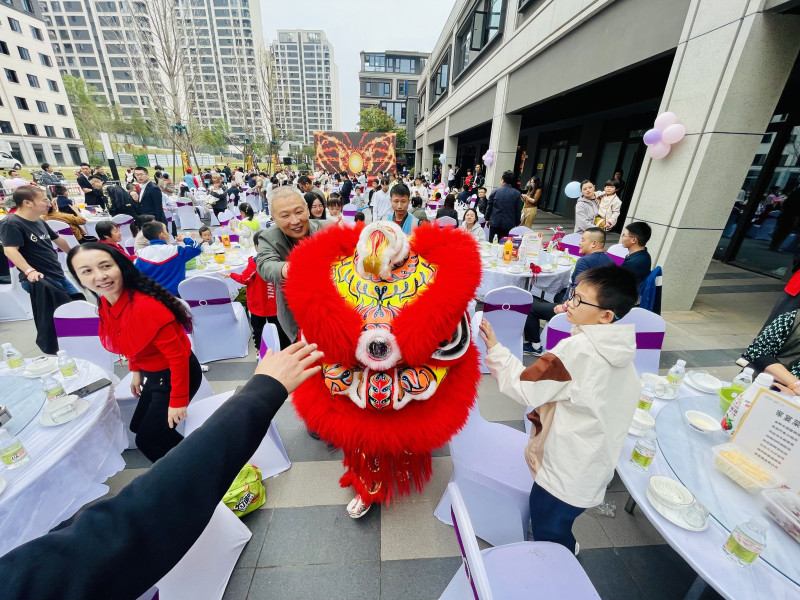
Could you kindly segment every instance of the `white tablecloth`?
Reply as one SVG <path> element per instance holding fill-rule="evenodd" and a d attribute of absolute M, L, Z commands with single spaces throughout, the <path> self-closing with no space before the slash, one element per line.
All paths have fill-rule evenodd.
<path fill-rule="evenodd" d="M 107 216 L 100 218 L 95 218 L 87 219 L 87 221 L 84 225 L 80 226 L 85 230 L 87 234 L 92 236 L 97 237 L 96 230 L 96 225 L 103 221 L 107 221 L 111 220 L 111 216 Z"/>
<path fill-rule="evenodd" d="M 705 581 L 727 599 L 777 598 L 786 599 L 800 597 L 800 546 L 772 521 L 761 508 L 760 495 L 750 495 L 711 466 L 711 450 L 682 457 L 674 452 L 665 457 L 663 444 L 683 445 L 688 449 L 697 444 L 712 445 L 724 443 L 729 439 L 720 433 L 704 435 L 692 432 L 683 421 L 682 427 L 666 426 L 667 422 L 658 415 L 669 402 L 680 403 L 680 407 L 671 407 L 671 412 L 695 404 L 701 405 L 705 412 L 721 419 L 722 411 L 718 408 L 716 395 L 704 394 L 683 384 L 677 400 L 670 401 L 656 400 L 650 410 L 657 418 L 656 429 L 660 439 L 658 452 L 648 472 L 641 472 L 630 466 L 629 458 L 637 438 L 629 435 L 623 448 L 617 470 L 638 507 L 667 541 Z M 654 510 L 644 494 L 652 475 L 664 475 L 683 482 L 712 512 L 707 530 L 700 532 L 687 531 L 671 523 Z M 747 569 L 736 566 L 723 555 L 722 546 L 730 533 L 730 528 L 754 515 L 765 517 L 771 525 L 764 556 Z M 707 479 L 701 485 L 693 484 L 687 475 L 689 469 L 697 469 L 696 475 Z M 719 506 L 720 499 L 726 504 L 725 508 Z M 785 570 L 777 570 L 771 561 Z M 731 510 L 738 514 L 724 514 Z M 729 521 L 737 521 L 732 526 Z"/>
<path fill-rule="evenodd" d="M 240 253 L 240 258 L 245 261 L 239 265 L 228 265 L 229 258 L 223 265 L 223 268 L 218 270 L 198 269 L 186 269 L 186 279 L 202 275 L 211 276 L 225 272 L 230 273 L 230 272 L 241 273 L 246 269 L 249 258 L 256 255 L 254 248 Z M 231 299 L 237 298 L 236 297 L 243 286 L 232 279 L 220 276 L 219 277 L 224 281 L 228 287 Z"/>
<path fill-rule="evenodd" d="M 482 301 L 487 293 L 492 290 L 500 287 L 509 286 L 514 286 L 526 290 L 530 289 L 531 275 L 530 269 L 521 273 L 511 273 L 508 268 L 502 266 L 494 267 L 484 266 L 482 272 L 482 276 L 480 285 L 476 293 L 476 298 Z M 518 262 L 511 265 L 520 266 Z"/>
<path fill-rule="evenodd" d="M 42 427 L 37 418 L 18 434 L 32 458 L 27 464 L 14 470 L 2 469 L 0 475 L 9 483 L 0 497 L 0 555 L 45 533 L 55 526 L 76 513 L 78 509 L 108 492 L 105 481 L 126 466 L 120 454 L 127 447 L 128 441 L 113 392 L 113 386 L 108 386 L 87 397 L 89 409 L 72 422 L 56 427 Z M 63 382 L 67 393 L 107 376 L 97 365 L 78 359 L 80 371 L 76 379 L 65 382 L 59 372 L 53 377 Z M 9 375 L 4 365 L 0 373 Z"/>
<path fill-rule="evenodd" d="M 535 283 L 531 283 L 534 289 L 532 291 L 535 295 L 537 290 L 543 292 L 547 295 L 552 295 L 558 293 L 569 285 L 573 267 L 572 265 L 568 266 L 560 265 L 555 271 L 543 272 L 537 274 Z"/>

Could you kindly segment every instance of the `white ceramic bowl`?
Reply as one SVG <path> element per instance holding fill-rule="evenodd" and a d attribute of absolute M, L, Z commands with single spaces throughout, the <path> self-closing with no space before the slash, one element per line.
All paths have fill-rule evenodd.
<path fill-rule="evenodd" d="M 55 366 L 56 360 L 54 357 L 40 356 L 26 365 L 25 370 L 29 373 L 34 375 L 39 374 L 45 374 L 51 372 Z"/>
<path fill-rule="evenodd" d="M 721 424 L 713 417 L 705 413 L 695 410 L 687 410 L 684 415 L 689 426 L 701 433 L 709 433 L 721 430 Z"/>
<path fill-rule="evenodd" d="M 680 483 L 668 477 L 662 476 L 652 476 L 649 481 L 649 487 L 659 502 L 671 508 L 682 509 L 686 508 L 692 504 L 695 500 L 693 494 L 684 486 Z"/>
<path fill-rule="evenodd" d="M 645 431 L 652 429 L 655 425 L 655 418 L 648 412 L 638 408 L 636 410 L 631 424 L 634 428 Z"/>
<path fill-rule="evenodd" d="M 659 385 L 665 385 L 668 383 L 666 378 L 661 376 L 657 374 L 649 373 L 643 373 L 641 376 L 642 383 L 651 383 L 655 387 Z"/>

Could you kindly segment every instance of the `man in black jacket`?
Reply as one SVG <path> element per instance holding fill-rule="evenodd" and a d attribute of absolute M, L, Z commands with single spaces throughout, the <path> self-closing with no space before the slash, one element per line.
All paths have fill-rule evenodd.
<path fill-rule="evenodd" d="M 641 222 L 633 222 L 626 226 L 620 238 L 620 242 L 629 252 L 621 266 L 631 271 L 636 275 L 639 286 L 651 274 L 652 260 L 646 248 L 646 244 L 649 240 L 651 236 L 651 228 L 647 223 Z"/>
<path fill-rule="evenodd" d="M 138 201 L 134 200 L 128 191 L 124 189 L 118 184 L 107 186 L 103 190 L 109 205 L 109 212 L 112 217 L 121 214 L 126 214 L 136 219 L 140 213 L 140 209 Z"/>
<path fill-rule="evenodd" d="M 522 201 L 520 192 L 512 187 L 516 179 L 513 171 L 506 171 L 501 175 L 502 185 L 490 195 L 484 216 L 490 227 L 489 239 L 494 240 L 495 235 L 499 239 L 508 236 L 510 229 L 519 225 L 521 218 Z"/>
<path fill-rule="evenodd" d="M 155 183 L 150 180 L 147 168 L 138 166 L 134 170 L 134 175 L 138 184 L 140 185 L 139 196 L 139 204 L 140 214 L 150 214 L 157 220 L 167 225 L 167 220 L 163 210 L 163 203 L 162 192 Z"/>
<path fill-rule="evenodd" d="M 26 543 L 0 557 L 0 594 L 4 600 L 28 599 L 49 600 L 136 599 L 168 573 L 191 547 L 206 527 L 217 505 L 238 473 L 254 453 L 265 436 L 272 420 L 289 393 L 306 380 L 320 372 L 320 366 L 313 366 L 322 356 L 315 345 L 298 342 L 276 355 L 268 354 L 256 369 L 254 377 L 215 412 L 205 423 L 143 474 L 126 486 L 116 497 L 101 501 L 85 510 L 69 525 Z M 176 490 L 192 490 L 189 502 L 176 495 Z"/>

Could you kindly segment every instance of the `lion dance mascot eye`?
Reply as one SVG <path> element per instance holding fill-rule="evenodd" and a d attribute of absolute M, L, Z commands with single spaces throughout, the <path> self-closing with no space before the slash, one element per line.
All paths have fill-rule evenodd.
<path fill-rule="evenodd" d="M 284 284 L 286 297 L 304 338 L 325 352 L 322 374 L 310 379 L 294 392 L 292 402 L 299 416 L 324 439 L 343 450 L 346 471 L 339 483 L 344 487 L 352 486 L 356 494 L 347 511 L 354 519 L 363 515 L 373 503 L 388 503 L 393 497 L 409 494 L 413 485 L 420 492 L 432 474 L 431 451 L 445 444 L 465 423 L 475 400 L 479 378 L 478 353 L 471 339 L 468 305 L 480 282 L 481 273 L 478 249 L 472 237 L 464 230 L 423 225 L 407 237 L 394 222 L 382 221 L 363 227 L 329 227 L 304 241 L 290 254 L 290 273 Z"/>

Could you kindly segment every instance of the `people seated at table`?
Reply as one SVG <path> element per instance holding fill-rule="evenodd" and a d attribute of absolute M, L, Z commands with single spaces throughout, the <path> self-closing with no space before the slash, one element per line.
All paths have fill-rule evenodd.
<path fill-rule="evenodd" d="M 289 275 L 290 264 L 287 260 L 292 249 L 304 238 L 315 233 L 324 226 L 322 221 L 311 219 L 308 206 L 303 196 L 296 190 L 288 186 L 282 186 L 273 191 L 273 217 L 275 226 L 258 232 L 258 251 L 256 261 L 259 275 L 266 281 L 275 284 L 278 316 L 278 331 L 282 348 L 286 347 L 298 338 L 298 326 L 286 302 L 282 289 L 283 280 Z"/>
<path fill-rule="evenodd" d="M 410 195 L 408 187 L 401 183 L 396 183 L 390 190 L 390 196 L 391 210 L 377 220 L 394 221 L 408 236 L 419 224 L 419 220 L 408 211 L 410 203 Z"/>
<path fill-rule="evenodd" d="M 58 211 L 64 213 L 70 213 L 80 215 L 79 211 L 73 200 L 67 195 L 67 188 L 62 185 L 55 185 L 53 188 L 53 196 L 55 197 L 53 201 Z"/>
<path fill-rule="evenodd" d="M 634 222 L 628 224 L 624 229 L 619 241 L 629 252 L 625 258 L 622 267 L 631 271 L 635 274 L 640 285 L 650 275 L 651 271 L 652 261 L 646 246 L 651 236 L 652 231 L 650 226 L 644 222 Z"/>
<path fill-rule="evenodd" d="M 595 186 L 589 179 L 581 181 L 581 196 L 577 200 L 575 210 L 575 216 L 574 233 L 581 233 L 595 226 L 595 219 L 598 213 L 598 199 L 599 193 L 595 193 Z"/>
<path fill-rule="evenodd" d="M 255 217 L 255 213 L 249 203 L 243 202 L 238 206 L 241 219 L 240 221 L 240 225 L 248 228 L 254 232 L 257 232 L 261 227 L 259 222 Z"/>
<path fill-rule="evenodd" d="M 304 194 L 304 199 L 307 204 L 311 219 L 322 220 L 326 220 L 327 217 L 325 201 L 313 193 L 309 192 Z"/>
<path fill-rule="evenodd" d="M 90 243 L 73 248 L 67 258 L 67 264 L 72 274 L 83 286 L 99 296 L 100 341 L 108 351 L 127 357 L 132 374 L 131 393 L 139 400 L 129 427 L 136 435 L 136 445 L 149 460 L 156 462 L 184 438 L 173 428 L 186 416 L 186 407 L 199 388 L 202 378 L 200 365 L 191 350 L 191 345 L 186 333 L 192 331 L 191 315 L 187 308 L 161 285 L 138 269 L 124 256 L 108 244 Z M 162 223 L 155 221 L 145 227 L 164 227 Z"/>
<path fill-rule="evenodd" d="M 343 206 L 341 197 L 339 193 L 334 192 L 330 194 L 329 198 L 327 200 L 327 204 L 326 208 L 327 212 L 327 220 L 333 223 L 338 223 L 342 222 L 343 216 L 342 212 Z"/>
<path fill-rule="evenodd" d="M 82 243 L 84 236 L 86 236 L 86 231 L 81 227 L 87 222 L 85 217 L 72 211 L 62 212 L 57 211 L 56 206 L 52 202 L 48 207 L 48 212 L 42 216 L 43 221 L 56 220 L 61 221 L 68 224 L 74 236 L 79 243 Z M 90 238 L 91 241 L 96 241 Z"/>
<path fill-rule="evenodd" d="M 496 236 L 500 238 L 508 237 L 510 229 L 520 224 L 522 203 L 520 192 L 513 187 L 516 181 L 516 177 L 512 171 L 505 171 L 501 177 L 502 185 L 491 193 L 489 197 L 484 215 L 490 229 L 488 238 L 493 241 Z"/>
<path fill-rule="evenodd" d="M 477 242 L 485 242 L 485 234 L 483 226 L 479 224 L 477 210 L 470 208 L 465 211 L 464 220 L 460 227 L 466 230 L 474 237 Z"/>
<path fill-rule="evenodd" d="M 95 229 L 97 236 L 99 242 L 114 248 L 126 257 L 132 262 L 136 260 L 136 256 L 130 255 L 125 248 L 121 245 L 123 233 L 120 227 L 112 221 L 102 221 L 96 224 Z"/>
<path fill-rule="evenodd" d="M 150 245 L 149 240 L 144 235 L 143 228 L 145 224 L 155 221 L 155 216 L 144 214 L 139 217 L 139 221 L 142 226 L 134 236 L 134 250 L 137 255 L 140 250 Z"/>
<path fill-rule="evenodd" d="M 553 303 L 534 296 L 532 305 L 524 327 L 524 341 L 523 350 L 528 354 L 538 356 L 542 354 L 540 331 L 540 320 L 549 321 L 554 315 L 566 312 L 567 306 L 563 300 L 575 286 L 580 274 L 590 269 L 601 266 L 614 265 L 613 259 L 605 253 L 604 249 L 606 237 L 605 231 L 596 227 L 592 227 L 583 232 L 579 248 L 581 258 L 577 261 L 572 273 L 569 287 L 563 292 L 555 295 Z"/>
<path fill-rule="evenodd" d="M 572 533 L 573 522 L 585 509 L 600 504 L 610 482 L 638 402 L 641 386 L 633 361 L 636 353 L 634 325 L 610 325 L 625 316 L 637 303 L 638 293 L 635 277 L 630 271 L 612 265 L 585 270 L 567 301 L 567 320 L 578 328 L 528 368 L 497 341 L 490 324 L 484 319 L 481 324 L 481 336 L 487 347 L 486 364 L 499 386 L 500 391 L 520 403 L 535 409 L 528 416 L 532 423 L 531 438 L 525 450 L 525 457 L 534 481 L 530 495 L 531 524 L 534 540 L 559 543 L 577 554 L 579 547 Z"/>
<path fill-rule="evenodd" d="M 604 192 L 602 196 L 598 196 L 598 206 L 594 224 L 597 226 L 609 231 L 615 226 L 619 217 L 621 209 L 621 199 L 617 196 L 618 186 L 618 182 L 614 180 L 607 180 L 604 186 Z"/>
<path fill-rule="evenodd" d="M 458 224 L 459 220 L 458 213 L 455 208 L 456 198 L 454 194 L 450 193 L 445 198 L 443 207 L 438 209 L 436 213 L 436 219 L 447 216 L 453 218 Z"/>
<path fill-rule="evenodd" d="M 761 372 L 766 372 L 773 376 L 776 384 L 782 392 L 795 396 L 800 396 L 800 310 L 791 310 L 778 316 L 766 326 L 746 349 L 743 356 L 755 370 L 754 376 Z"/>
<path fill-rule="evenodd" d="M 204 250 L 214 244 L 213 236 L 212 232 L 210 228 L 206 226 L 202 226 L 198 231 L 200 239 L 198 243 L 201 249 Z"/>
<path fill-rule="evenodd" d="M 486 209 L 488 202 L 487 191 L 485 187 L 479 187 L 477 191 L 478 196 L 477 196 L 475 208 L 479 211 L 480 214 L 485 215 Z"/>
<path fill-rule="evenodd" d="M 415 195 L 411 197 L 411 214 L 415 217 L 421 222 L 425 222 L 428 220 L 426 211 L 425 207 L 425 203 L 423 199 L 419 194 L 415 194 Z"/>
<path fill-rule="evenodd" d="M 145 224 L 142 228 L 143 235 L 149 242 L 148 246 L 138 251 L 138 257 L 135 263 L 136 268 L 162 286 L 173 295 L 178 296 L 178 285 L 185 279 L 186 263 L 195 258 L 201 253 L 200 247 L 190 238 L 182 236 L 176 237 L 176 241 L 185 245 L 173 245 L 169 243 L 170 238 L 165 225 L 159 221 L 154 221 Z"/>

